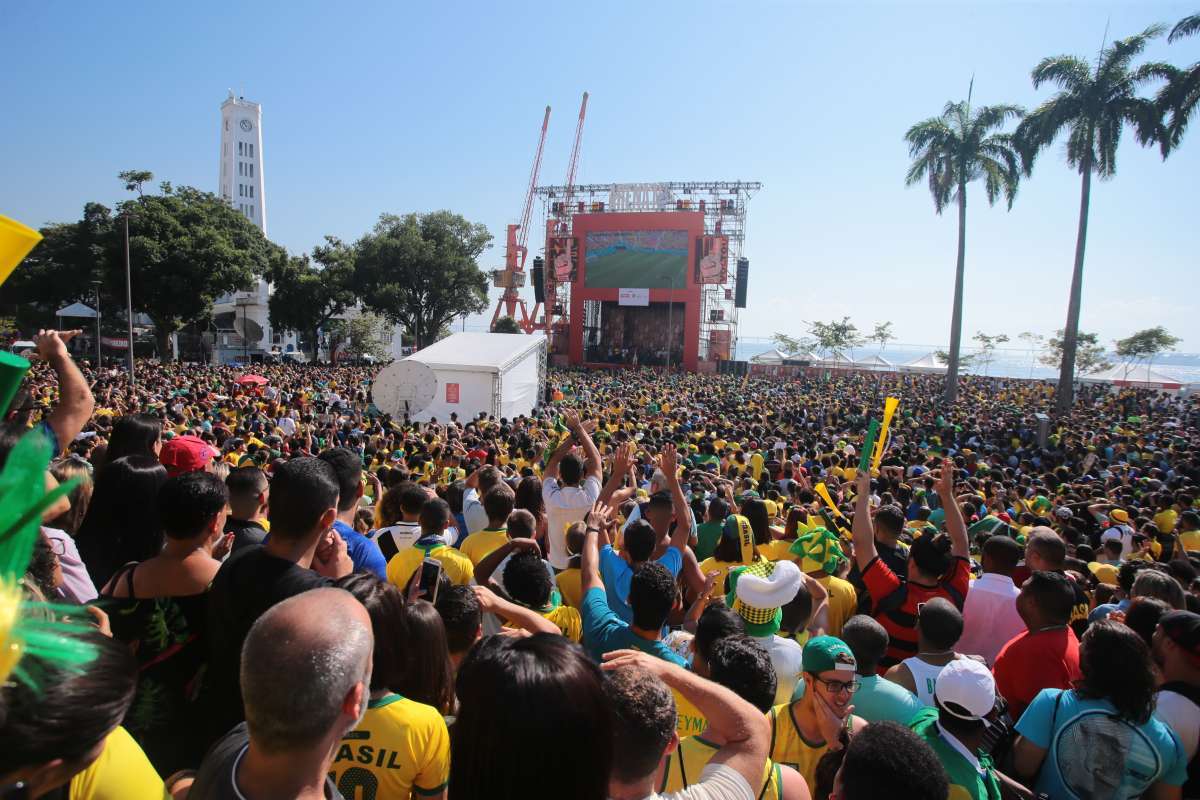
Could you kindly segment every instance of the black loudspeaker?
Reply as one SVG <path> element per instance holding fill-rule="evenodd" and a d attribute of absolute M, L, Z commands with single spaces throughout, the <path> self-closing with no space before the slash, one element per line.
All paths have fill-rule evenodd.
<path fill-rule="evenodd" d="M 749 262 L 747 258 L 739 258 L 737 262 L 736 269 L 735 300 L 735 308 L 746 308 L 746 301 L 748 277 Z"/>
<path fill-rule="evenodd" d="M 545 299 L 544 288 L 544 259 L 539 256 L 534 258 L 531 273 L 531 278 L 533 285 L 535 302 L 539 303 L 544 303 Z"/>

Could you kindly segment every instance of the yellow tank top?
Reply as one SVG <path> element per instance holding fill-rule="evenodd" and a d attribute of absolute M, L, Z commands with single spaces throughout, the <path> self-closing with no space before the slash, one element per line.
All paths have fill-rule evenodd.
<path fill-rule="evenodd" d="M 719 749 L 717 745 L 698 736 L 692 736 L 680 740 L 678 749 L 667 757 L 662 784 L 659 789 L 660 794 L 680 791 L 699 781 L 704 768 Z M 758 800 L 782 800 L 783 794 L 781 773 L 778 765 L 768 759 L 764 766 L 763 782 L 757 796 Z"/>
<path fill-rule="evenodd" d="M 772 708 L 767 716 L 771 726 L 772 732 L 769 756 L 772 761 L 794 768 L 803 776 L 809 787 L 815 787 L 816 783 L 815 775 L 817 764 L 828 748 L 828 744 L 824 742 L 817 743 L 811 742 L 804 737 L 795 718 L 792 704 L 782 704 Z"/>

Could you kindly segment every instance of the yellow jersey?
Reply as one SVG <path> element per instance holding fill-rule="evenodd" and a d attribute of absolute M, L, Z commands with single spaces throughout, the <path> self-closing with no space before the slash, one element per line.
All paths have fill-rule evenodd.
<path fill-rule="evenodd" d="M 712 758 L 719 751 L 719 746 L 697 735 L 696 735 L 681 739 L 676 752 L 668 755 L 664 769 L 662 782 L 658 790 L 660 794 L 678 792 L 699 781 L 702 772 Z M 763 779 L 756 796 L 758 800 L 783 800 L 783 781 L 779 766 L 769 759 L 765 762 Z"/>
<path fill-rule="evenodd" d="M 702 574 L 706 576 L 713 571 L 719 572 L 710 594 L 711 599 L 724 598 L 726 591 L 725 586 L 728 573 L 734 567 L 743 566 L 741 562 L 732 562 L 720 561 L 714 556 L 700 562 L 699 567 Z"/>
<path fill-rule="evenodd" d="M 1180 533 L 1179 537 L 1185 551 L 1191 552 L 1196 551 L 1200 551 L 1200 529 Z"/>
<path fill-rule="evenodd" d="M 795 718 L 793 703 L 774 706 L 767 715 L 771 728 L 771 743 L 768 755 L 772 761 L 794 768 L 800 773 L 810 787 L 816 787 L 816 766 L 828 748 L 827 742 L 811 742 L 804 737 Z"/>
<path fill-rule="evenodd" d="M 106 737 L 99 757 L 70 780 L 68 796 L 72 800 L 164 800 L 166 796 L 164 783 L 138 744 L 123 727 L 118 726 Z"/>
<path fill-rule="evenodd" d="M 434 707 L 391 693 L 371 701 L 361 723 L 343 738 L 330 769 L 330 775 L 345 798 L 372 797 L 407 798 L 411 795 L 429 796 L 441 793 L 448 782 L 450 748 L 448 730 L 444 719 Z"/>
<path fill-rule="evenodd" d="M 469 535 L 461 544 L 460 549 L 472 562 L 475 567 L 485 558 L 508 541 L 508 535 L 506 529 L 485 529 Z"/>
<path fill-rule="evenodd" d="M 412 546 L 401 550 L 388 562 L 386 574 L 388 581 L 403 589 L 423 560 L 427 557 L 437 560 L 441 563 L 446 574 L 454 585 L 467 585 L 474 577 L 474 566 L 470 559 L 458 550 L 445 544 L 423 545 L 419 540 Z"/>
<path fill-rule="evenodd" d="M 840 637 L 845 622 L 857 613 L 858 598 L 856 590 L 852 584 L 845 580 L 837 577 L 828 575 L 823 577 L 818 577 L 817 581 L 826 589 L 829 595 L 828 608 L 828 636 Z"/>
<path fill-rule="evenodd" d="M 564 604 L 577 609 L 580 608 L 582 598 L 581 577 L 581 569 L 577 567 L 570 567 L 556 575 L 556 583 Z"/>
<path fill-rule="evenodd" d="M 560 605 L 550 610 L 538 610 L 541 615 L 558 626 L 563 636 L 577 643 L 581 640 L 582 630 L 582 624 L 580 612 L 575 608 L 564 605 Z"/>
<path fill-rule="evenodd" d="M 1173 533 L 1178 519 L 1178 513 L 1173 509 L 1168 509 L 1160 511 L 1153 516 L 1153 521 L 1162 533 L 1167 534 Z"/>
<path fill-rule="evenodd" d="M 685 738 L 701 734 L 707 727 L 707 719 L 689 700 L 673 688 L 672 693 L 675 699 L 677 714 L 677 733 L 681 741 Z"/>

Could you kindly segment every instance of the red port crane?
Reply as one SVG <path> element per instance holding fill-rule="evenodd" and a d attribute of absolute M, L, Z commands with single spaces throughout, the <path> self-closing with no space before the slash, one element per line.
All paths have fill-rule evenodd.
<path fill-rule="evenodd" d="M 567 173 L 563 203 L 568 209 L 573 201 L 573 193 L 580 153 L 582 136 L 586 114 L 588 99 L 588 92 L 584 91 L 582 98 L 573 145 Z M 557 270 L 555 264 L 547 264 L 545 272 L 545 302 L 544 320 L 538 327 L 552 334 L 556 325 L 554 318 L 556 312 L 557 286 L 560 282 L 556 274 Z M 569 223 L 570 213 L 560 216 L 555 229 L 556 236 L 569 236 L 570 232 Z M 559 314 L 565 317 L 565 308 L 557 310 Z M 534 315 L 536 319 L 538 309 L 535 305 Z"/>
<path fill-rule="evenodd" d="M 524 285 L 524 266 L 527 253 L 527 243 L 534 196 L 540 169 L 551 110 L 550 106 L 546 106 L 539 139 L 531 171 L 520 222 L 507 225 L 505 268 L 493 272 L 494 285 L 505 290 L 497 302 L 492 321 L 493 328 L 501 314 L 502 307 L 506 315 L 516 318 L 515 313 L 517 306 L 521 311 L 521 318 L 516 321 L 527 334 L 533 330 L 533 321 L 529 314 L 524 300 L 520 299 L 517 289 Z"/>

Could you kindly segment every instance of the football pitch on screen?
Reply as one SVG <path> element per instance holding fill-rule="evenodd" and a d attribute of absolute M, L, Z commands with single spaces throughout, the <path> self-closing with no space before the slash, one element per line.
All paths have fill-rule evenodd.
<path fill-rule="evenodd" d="M 658 252 L 639 253 L 635 252 L 617 252 L 587 259 L 585 267 L 585 286 L 589 288 L 617 288 L 682 289 L 686 287 L 687 256 Z"/>

